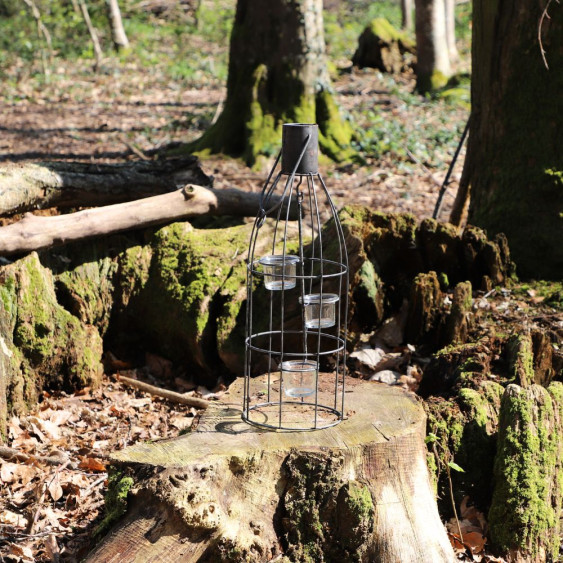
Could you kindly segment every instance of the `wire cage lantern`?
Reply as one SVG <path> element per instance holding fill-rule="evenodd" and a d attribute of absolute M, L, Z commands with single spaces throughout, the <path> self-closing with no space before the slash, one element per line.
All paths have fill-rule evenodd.
<path fill-rule="evenodd" d="M 318 170 L 318 125 L 291 123 L 282 127 L 282 149 L 262 189 L 259 211 L 253 225 L 249 246 L 247 268 L 247 294 L 243 420 L 258 427 L 271 430 L 305 431 L 332 427 L 344 418 L 345 376 L 349 273 L 348 259 L 343 232 L 334 203 Z"/>

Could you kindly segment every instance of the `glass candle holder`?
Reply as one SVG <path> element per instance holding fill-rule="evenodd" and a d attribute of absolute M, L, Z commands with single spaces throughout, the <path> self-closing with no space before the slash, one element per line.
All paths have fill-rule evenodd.
<path fill-rule="evenodd" d="M 294 288 L 296 285 L 296 266 L 299 261 L 299 257 L 292 255 L 269 255 L 261 258 L 259 262 L 263 267 L 265 287 L 270 290 L 275 291 Z"/>
<path fill-rule="evenodd" d="M 318 370 L 318 362 L 307 360 L 293 360 L 287 361 L 281 363 L 281 372 L 283 391 L 288 397 L 299 398 L 309 396 L 313 394 L 315 389 L 316 381 Z"/>
<path fill-rule="evenodd" d="M 339 300 L 339 296 L 332 293 L 324 294 L 308 294 L 299 300 L 304 305 L 305 313 L 305 324 L 306 328 L 327 328 L 335 325 L 335 305 Z"/>

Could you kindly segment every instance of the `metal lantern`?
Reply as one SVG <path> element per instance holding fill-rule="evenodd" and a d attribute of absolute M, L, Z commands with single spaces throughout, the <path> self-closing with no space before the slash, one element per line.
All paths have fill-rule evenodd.
<path fill-rule="evenodd" d="M 342 228 L 334 205 L 318 169 L 318 125 L 293 123 L 283 125 L 281 150 L 262 190 L 260 208 L 254 223 L 249 246 L 247 273 L 247 294 L 243 420 L 264 429 L 301 431 L 325 428 L 338 424 L 344 416 L 346 337 L 348 301 L 348 260 Z"/>

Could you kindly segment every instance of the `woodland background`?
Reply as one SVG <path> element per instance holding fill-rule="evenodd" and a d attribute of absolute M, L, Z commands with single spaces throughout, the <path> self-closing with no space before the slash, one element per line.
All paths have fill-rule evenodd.
<path fill-rule="evenodd" d="M 354 159 L 321 159 L 321 170 L 339 209 L 354 203 L 371 208 L 361 219 L 370 228 L 388 230 L 395 255 L 401 258 L 411 235 L 443 238 L 444 255 L 430 263 L 443 266 L 435 275 L 407 268 L 408 285 L 390 263 L 381 283 L 389 287 L 386 301 L 368 300 L 367 319 L 356 313 L 349 368 L 351 375 L 403 387 L 424 397 L 428 416 L 428 462 L 435 476 L 440 510 L 459 559 L 504 562 L 515 551 L 532 558 L 548 549 L 551 558 L 559 553 L 559 520 L 563 490 L 551 491 L 562 462 L 561 452 L 554 454 L 553 473 L 541 477 L 551 485 L 536 490 L 525 472 L 546 463 L 533 448 L 516 478 L 526 494 L 506 493 L 539 527 L 519 544 L 526 522 L 510 522 L 514 536 L 504 537 L 488 519 L 507 519 L 497 508 L 507 500 L 498 496 L 491 515 L 493 467 L 504 387 L 515 383 L 526 389 L 563 379 L 561 348 L 563 327 L 561 274 L 544 281 L 530 274 L 520 281 L 501 240 L 488 241 L 480 230 L 466 231 L 465 239 L 453 228 L 431 222 L 441 187 L 446 190 L 437 220 L 448 221 L 462 173 L 466 145 L 461 150 L 447 186 L 442 186 L 470 115 L 472 3 L 460 2 L 454 7 L 458 58 L 453 64 L 452 79 L 421 94 L 410 52 L 399 69 L 389 73 L 351 65 L 361 33 L 376 18 L 385 18 L 398 30 L 402 24 L 401 6 L 396 2 L 328 0 L 323 11 L 329 74 L 342 119 L 352 127 Z M 79 161 L 95 165 L 128 162 L 156 163 L 159 152 L 200 139 L 218 120 L 225 105 L 230 35 L 237 5 L 234 0 L 205 0 L 195 3 L 158 0 L 125 0 L 119 3 L 129 46 L 117 49 L 111 33 L 106 2 L 89 0 L 88 10 L 100 50 L 91 41 L 80 2 L 23 2 L 0 0 L 0 165 Z M 150 336 L 167 322 L 152 311 L 145 318 L 145 336 L 128 347 L 110 331 L 103 339 L 103 378 L 65 378 L 45 361 L 29 361 L 32 368 L 53 378 L 40 386 L 34 404 L 11 404 L 0 448 L 0 552 L 7 561 L 79 561 L 125 509 L 128 483 L 108 472 L 108 454 L 138 441 L 168 438 L 190 430 L 199 410 L 130 389 L 123 378 L 133 378 L 213 402 L 225 393 L 233 374 L 222 371 L 209 378 L 209 360 L 200 374 Z M 57 295 L 40 294 L 48 317 L 60 301 L 78 317 L 103 327 L 114 304 L 105 293 L 83 294 L 65 272 L 75 270 L 75 255 L 62 248 L 39 260 L 36 255 L 2 258 L 4 288 L 11 272 L 41 271 L 46 263 L 56 277 Z M 259 192 L 279 146 L 274 142 L 249 166 L 241 159 L 199 151 L 203 174 L 213 178 L 213 187 Z M 485 263 L 484 248 L 495 248 L 497 262 L 474 269 L 456 265 L 447 248 L 462 245 Z M 359 311 L 374 279 L 361 268 L 362 277 L 354 289 Z M 239 223 L 225 218 L 199 217 L 191 225 L 202 230 Z M 157 230 L 134 232 L 124 246 L 139 249 Z M 372 212 L 412 213 L 405 226 L 393 215 L 380 217 Z M 136 254 L 131 277 L 138 276 L 144 257 Z M 356 234 L 358 217 L 351 212 L 346 227 Z M 0 220 L 5 226 L 22 217 L 11 212 Z M 156 235 L 166 242 L 168 230 Z M 413 28 L 404 33 L 414 42 Z M 403 298 L 412 305 L 401 308 Z M 53 209 L 38 214 L 55 215 Z"/>

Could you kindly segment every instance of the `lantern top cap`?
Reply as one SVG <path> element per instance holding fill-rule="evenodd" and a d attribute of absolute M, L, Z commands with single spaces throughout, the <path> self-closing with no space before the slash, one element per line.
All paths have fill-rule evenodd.
<path fill-rule="evenodd" d="M 292 123 L 285 123 L 282 129 L 282 154 L 281 158 L 282 166 L 282 173 L 288 175 L 294 173 L 298 175 L 318 174 L 318 124 Z"/>

